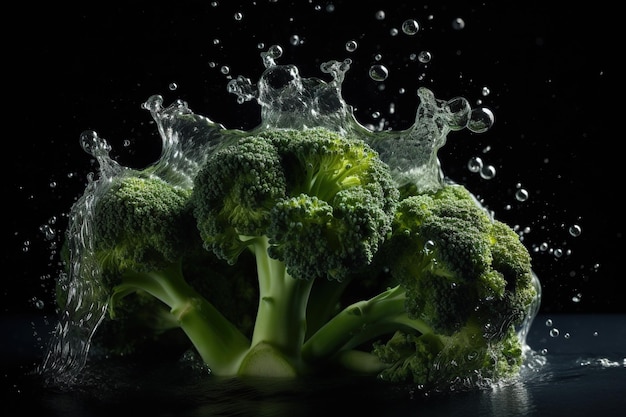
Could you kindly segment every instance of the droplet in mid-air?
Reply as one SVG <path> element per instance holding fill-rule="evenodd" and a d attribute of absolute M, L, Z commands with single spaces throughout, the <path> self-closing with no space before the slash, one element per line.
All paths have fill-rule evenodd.
<path fill-rule="evenodd" d="M 387 79 L 388 75 L 388 70 L 385 66 L 380 64 L 375 64 L 377 65 L 372 65 L 369 70 L 369 75 L 372 80 L 377 81 L 383 81 Z"/>
<path fill-rule="evenodd" d="M 414 35 L 418 32 L 420 27 L 418 22 L 416 20 L 412 19 L 408 19 L 403 22 L 402 26 L 402 30 L 404 34 L 410 35 Z"/>

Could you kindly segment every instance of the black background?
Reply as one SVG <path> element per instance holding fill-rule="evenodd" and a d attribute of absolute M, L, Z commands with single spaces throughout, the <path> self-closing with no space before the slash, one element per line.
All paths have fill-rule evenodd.
<path fill-rule="evenodd" d="M 3 201 L 5 220 L 3 263 L 6 267 L 0 297 L 2 314 L 54 313 L 53 283 L 58 271 L 55 248 L 61 240 L 69 209 L 84 188 L 87 174 L 98 168 L 78 144 L 79 133 L 91 128 L 111 142 L 115 159 L 126 165 L 141 167 L 158 158 L 160 139 L 149 113 L 140 106 L 152 94 L 162 94 L 167 105 L 177 99 L 186 100 L 193 111 L 231 128 L 249 129 L 259 124 L 259 109 L 254 103 L 236 104 L 236 97 L 225 90 L 229 76 L 243 75 L 256 80 L 263 70 L 258 45 L 282 44 L 285 52 L 279 63 L 295 63 L 303 76 L 325 78 L 318 66 L 326 60 L 350 58 L 354 61 L 343 85 L 343 95 L 362 123 L 379 122 L 370 115 L 379 110 L 388 128 L 403 129 L 411 125 L 418 102 L 415 92 L 420 85 L 432 89 L 438 98 L 466 97 L 473 103 L 480 100 L 495 113 L 496 124 L 488 133 L 453 132 L 440 154 L 445 174 L 468 187 L 502 220 L 521 229 L 529 228 L 523 239 L 533 254 L 534 267 L 543 285 L 543 313 L 623 313 L 623 231 L 622 172 L 623 114 L 617 68 L 614 64 L 622 49 L 616 10 L 599 2 L 584 6 L 557 7 L 550 2 L 464 2 L 459 6 L 448 2 L 246 1 L 221 1 L 214 7 L 211 1 L 179 1 L 156 6 L 151 2 L 76 4 L 15 5 L 6 10 L 3 32 L 4 104 L 3 164 L 9 194 Z M 498 170 L 495 179 L 485 180 L 465 167 L 471 156 L 479 156 Z M 366 74 L 377 52 L 391 72 L 383 88 Z M 422 29 L 414 36 L 389 33 L 409 17 L 419 21 Z M 426 65 L 411 59 L 409 54 L 430 51 L 434 59 Z M 518 183 L 530 192 L 529 200 L 520 203 L 513 198 Z M 360 46 L 353 54 L 345 50 L 345 42 L 356 39 Z M 452 21 L 460 16 L 467 24 L 463 30 L 453 30 Z M 48 240 L 39 228 L 47 224 L 57 234 Z M 582 234 L 575 238 L 567 230 L 573 224 L 582 226 Z M 290 45 L 290 35 L 300 35 L 301 45 Z M 384 21 L 374 18 L 378 9 L 387 12 Z M 231 68 L 228 76 L 219 72 L 223 64 Z M 561 258 L 554 255 L 555 248 L 567 251 Z M 390 102 L 395 103 L 395 113 L 388 112 Z M 234 18 L 236 12 L 243 13 L 240 22 Z M 482 95 L 485 85 L 492 92 Z"/>

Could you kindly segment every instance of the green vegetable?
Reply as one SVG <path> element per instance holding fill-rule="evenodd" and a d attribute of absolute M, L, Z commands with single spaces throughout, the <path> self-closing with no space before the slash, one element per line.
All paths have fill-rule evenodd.
<path fill-rule="evenodd" d="M 123 172 L 95 200 L 93 215 L 94 254 L 108 301 L 109 316 L 97 331 L 101 345 L 112 352 L 128 354 L 163 342 L 179 345 L 183 333 L 214 375 L 292 377 L 301 375 L 350 373 L 371 374 L 384 380 L 438 387 L 454 384 L 468 385 L 516 376 L 523 361 L 523 343 L 517 330 L 531 314 L 538 295 L 534 284 L 530 256 L 512 228 L 492 218 L 463 186 L 445 183 L 437 192 L 420 193 L 410 186 L 397 187 L 386 164 L 361 137 L 319 129 L 276 129 L 235 136 L 208 155 L 189 189 L 173 185 L 146 170 Z"/>

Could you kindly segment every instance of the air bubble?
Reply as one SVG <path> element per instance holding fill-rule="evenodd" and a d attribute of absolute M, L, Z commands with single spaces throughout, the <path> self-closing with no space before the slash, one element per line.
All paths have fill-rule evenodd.
<path fill-rule="evenodd" d="M 422 63 L 426 63 L 430 62 L 432 58 L 432 54 L 428 51 L 421 51 L 418 55 L 417 57 L 418 61 Z"/>
<path fill-rule="evenodd" d="M 522 188 L 523 189 L 518 189 L 515 194 L 515 197 L 517 201 L 523 202 L 527 200 L 529 196 L 529 195 L 528 191 Z"/>
<path fill-rule="evenodd" d="M 403 22 L 402 26 L 402 30 L 404 34 L 410 35 L 414 35 L 418 32 L 420 27 L 418 22 L 416 20 L 412 19 L 408 19 Z"/>
<path fill-rule="evenodd" d="M 465 25 L 465 21 L 461 18 L 457 18 L 452 21 L 452 26 L 454 30 L 460 30 L 464 29 Z"/>
<path fill-rule="evenodd" d="M 372 65 L 369 70 L 369 75 L 372 80 L 381 82 L 382 81 L 386 80 L 388 76 L 388 70 L 385 66 L 380 64 L 375 64 L 377 65 Z"/>
<path fill-rule="evenodd" d="M 345 49 L 349 52 L 354 52 L 358 48 L 358 44 L 355 40 L 351 40 L 347 42 L 346 41 Z"/>
<path fill-rule="evenodd" d="M 490 165 L 485 165 L 487 166 L 483 166 L 480 172 L 480 174 L 481 178 L 486 179 L 492 179 L 494 178 L 496 174 L 496 170 L 494 166 Z"/>
<path fill-rule="evenodd" d="M 555 338 L 559 336 L 560 335 L 560 331 L 556 328 L 552 328 L 549 333 L 551 337 Z"/>
<path fill-rule="evenodd" d="M 481 158 L 479 157 L 472 157 L 468 162 L 467 166 L 469 171 L 475 173 L 476 173 L 480 172 L 483 166 L 483 162 Z"/>
<path fill-rule="evenodd" d="M 569 234 L 574 237 L 577 237 L 581 235 L 582 229 L 579 225 L 571 225 L 569 229 Z"/>
<path fill-rule="evenodd" d="M 385 18 L 385 12 L 382 10 L 380 10 L 376 12 L 375 15 L 376 20 L 384 20 Z"/>
<path fill-rule="evenodd" d="M 491 110 L 482 106 L 481 108 L 473 109 L 471 115 L 469 122 L 467 126 L 470 131 L 476 133 L 482 133 L 490 129 L 494 125 L 495 118 Z"/>

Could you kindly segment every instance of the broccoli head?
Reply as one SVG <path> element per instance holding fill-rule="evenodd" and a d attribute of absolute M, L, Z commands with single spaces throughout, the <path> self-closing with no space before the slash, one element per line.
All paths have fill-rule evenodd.
<path fill-rule="evenodd" d="M 234 262 L 243 249 L 258 241 L 253 237 L 267 236 L 269 256 L 285 263 L 290 276 L 302 279 L 327 278 L 341 280 L 357 265 L 369 263 L 389 230 L 392 212 L 397 198 L 397 192 L 387 167 L 364 141 L 322 129 L 275 129 L 244 137 L 231 146 L 227 146 L 211 155 L 196 178 L 193 197 L 199 230 L 207 247 L 226 260 Z"/>

